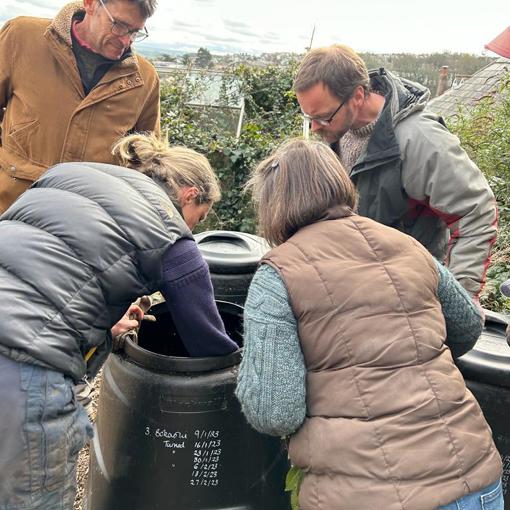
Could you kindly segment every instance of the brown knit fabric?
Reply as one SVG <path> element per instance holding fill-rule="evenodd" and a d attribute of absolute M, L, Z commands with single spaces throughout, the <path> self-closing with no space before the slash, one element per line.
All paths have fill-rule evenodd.
<path fill-rule="evenodd" d="M 437 269 L 429 253 L 415 239 L 366 218 L 355 216 L 321 221 L 303 228 L 288 241 L 270 252 L 264 260 L 278 269 L 285 282 L 294 314 L 298 321 L 299 336 L 307 370 L 307 417 L 301 428 L 291 438 L 289 451 L 292 462 L 305 471 L 299 499 L 301 510 L 432 510 L 488 485 L 501 476 L 501 461 L 479 406 L 468 390 L 444 343 L 446 332 L 440 304 L 436 296 L 438 281 Z"/>
<path fill-rule="evenodd" d="M 357 129 L 351 129 L 339 140 L 339 157 L 342 164 L 347 172 L 350 173 L 353 167 L 361 155 L 365 150 L 373 131 L 378 118 L 367 125 Z"/>

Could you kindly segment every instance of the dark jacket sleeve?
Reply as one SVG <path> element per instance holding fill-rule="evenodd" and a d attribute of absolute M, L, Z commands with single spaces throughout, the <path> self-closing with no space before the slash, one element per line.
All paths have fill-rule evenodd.
<path fill-rule="evenodd" d="M 166 251 L 163 260 L 163 275 L 164 283 L 161 289 L 177 330 L 189 354 L 195 357 L 225 355 L 237 349 L 237 344 L 228 337 L 214 300 L 214 295 L 208 267 L 199 250 L 195 241 L 188 239 L 180 239 Z"/>

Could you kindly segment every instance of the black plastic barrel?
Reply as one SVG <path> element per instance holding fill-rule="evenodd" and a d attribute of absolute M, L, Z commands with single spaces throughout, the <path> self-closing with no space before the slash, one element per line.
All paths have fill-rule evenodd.
<path fill-rule="evenodd" d="M 280 439 L 257 433 L 246 422 L 234 393 L 240 358 L 240 352 L 221 357 L 189 358 L 174 328 L 170 316 L 163 302 L 151 309 L 158 320 L 153 323 L 144 321 L 140 330 L 138 345 L 128 341 L 122 354 L 111 355 L 104 368 L 94 439 L 91 445 L 89 477 L 84 509 L 92 510 L 287 510 L 289 505 L 284 483 L 288 465 L 286 450 Z M 241 346 L 241 307 L 228 303 L 217 303 L 228 332 Z"/>
<path fill-rule="evenodd" d="M 505 500 L 505 510 L 510 510 L 510 348 L 507 344 L 505 332 L 508 320 L 505 316 L 486 310 L 486 320 L 484 330 L 474 349 L 458 359 L 457 364 L 463 374 L 467 385 L 479 403 L 486 419 L 491 428 L 496 446 L 502 457 L 504 469 L 503 478 L 503 488 Z"/>
<path fill-rule="evenodd" d="M 244 305 L 250 282 L 261 258 L 270 249 L 266 241 L 258 236 L 241 232 L 216 230 L 200 233 L 195 236 L 199 248 L 209 266 L 216 299 Z"/>

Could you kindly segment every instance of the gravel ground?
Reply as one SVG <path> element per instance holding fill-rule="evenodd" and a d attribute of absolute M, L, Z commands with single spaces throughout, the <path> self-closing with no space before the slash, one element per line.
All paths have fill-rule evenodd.
<path fill-rule="evenodd" d="M 84 510 L 82 507 L 82 501 L 85 489 L 85 487 L 88 475 L 89 463 L 89 445 L 86 445 L 79 454 L 77 466 L 77 492 L 74 504 L 74 510 Z M 95 419 L 97 409 L 99 394 L 99 389 L 101 381 L 101 373 L 93 380 L 93 385 L 94 389 L 92 393 L 92 402 L 87 406 L 87 410 L 92 421 L 96 420 Z"/>

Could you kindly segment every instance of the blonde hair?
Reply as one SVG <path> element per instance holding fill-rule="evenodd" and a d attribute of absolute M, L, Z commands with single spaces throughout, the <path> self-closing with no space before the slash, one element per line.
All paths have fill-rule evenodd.
<path fill-rule="evenodd" d="M 117 142 L 112 149 L 112 154 L 117 157 L 121 165 L 132 168 L 149 177 L 166 185 L 168 193 L 175 205 L 179 206 L 178 194 L 181 189 L 189 187 L 195 187 L 199 190 L 195 200 L 197 204 L 214 203 L 220 200 L 221 194 L 218 179 L 207 159 L 196 151 L 184 147 L 170 146 L 166 140 L 158 138 L 154 135 L 131 134 L 124 137 Z"/>
<path fill-rule="evenodd" d="M 354 186 L 339 160 L 329 146 L 317 141 L 306 141 L 299 138 L 287 142 L 278 148 L 271 156 L 259 163 L 245 186 L 245 190 L 251 191 L 257 212 L 259 229 L 260 234 L 267 239 L 272 246 L 276 246 L 286 241 L 301 228 L 319 220 L 330 207 L 339 206 L 344 207 L 346 216 L 352 214 L 357 205 L 357 194 Z"/>

